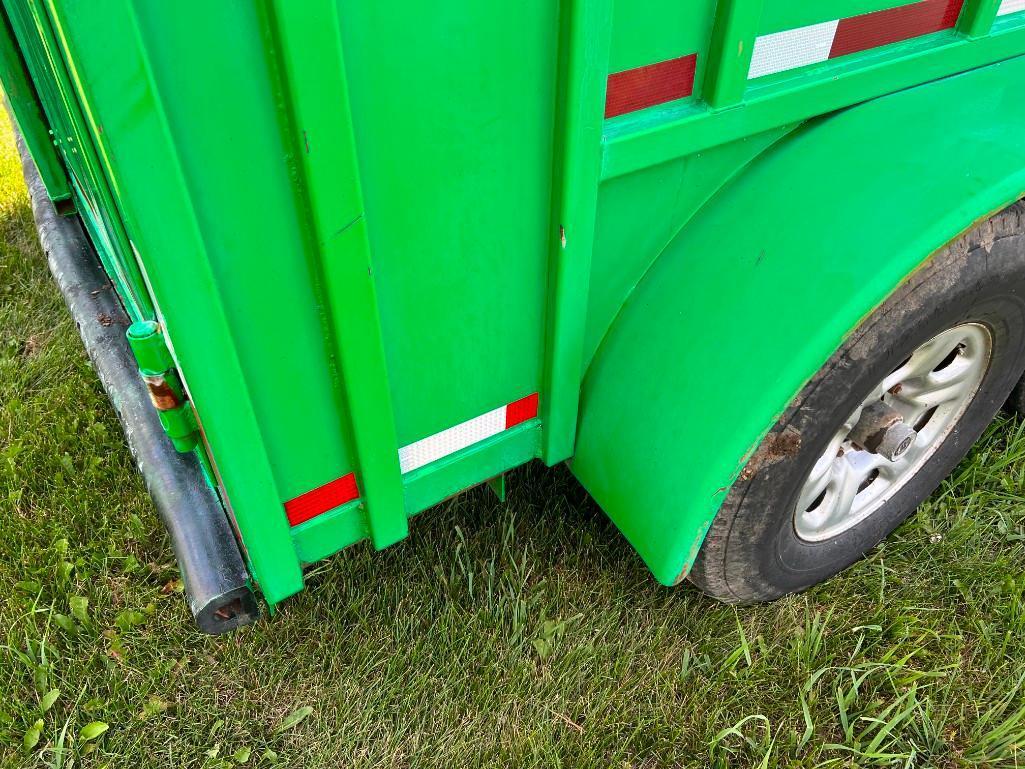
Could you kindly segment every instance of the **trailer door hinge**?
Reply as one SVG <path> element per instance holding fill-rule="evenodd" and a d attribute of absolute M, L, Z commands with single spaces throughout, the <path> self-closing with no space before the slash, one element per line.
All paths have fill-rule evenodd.
<path fill-rule="evenodd" d="M 157 411 L 161 424 L 177 450 L 184 453 L 194 450 L 198 442 L 198 426 L 192 406 L 188 400 L 181 378 L 176 369 L 159 324 L 154 320 L 134 322 L 129 328 L 126 335 L 139 367 L 140 373 L 147 386 L 151 401 Z"/>

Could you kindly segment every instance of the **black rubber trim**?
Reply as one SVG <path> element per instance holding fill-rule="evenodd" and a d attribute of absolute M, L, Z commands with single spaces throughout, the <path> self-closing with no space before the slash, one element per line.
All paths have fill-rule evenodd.
<path fill-rule="evenodd" d="M 256 621 L 260 612 L 235 535 L 215 491 L 207 484 L 196 456 L 177 452 L 162 428 L 125 336 L 129 320 L 86 235 L 77 216 L 60 217 L 48 196 L 20 135 L 16 138 L 41 244 L 53 276 L 76 323 L 88 355 L 122 425 L 130 449 L 168 534 L 180 569 L 187 599 L 200 631 L 216 635 Z"/>

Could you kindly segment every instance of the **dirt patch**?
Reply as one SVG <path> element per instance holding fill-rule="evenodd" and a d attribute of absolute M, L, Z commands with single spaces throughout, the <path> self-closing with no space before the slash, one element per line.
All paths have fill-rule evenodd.
<path fill-rule="evenodd" d="M 740 475 L 740 479 L 744 481 L 750 480 L 754 474 L 764 467 L 796 456 L 801 447 L 801 435 L 799 431 L 791 426 L 787 426 L 783 431 L 767 435 Z"/>
<path fill-rule="evenodd" d="M 20 346 L 19 353 L 23 358 L 33 358 L 39 353 L 43 346 L 41 340 L 38 336 L 34 335 L 24 340 Z"/>

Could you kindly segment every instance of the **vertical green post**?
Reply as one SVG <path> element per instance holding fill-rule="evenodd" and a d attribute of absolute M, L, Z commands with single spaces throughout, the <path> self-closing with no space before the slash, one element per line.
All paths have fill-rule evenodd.
<path fill-rule="evenodd" d="M 721 0 L 717 6 L 709 52 L 708 66 L 703 93 L 705 100 L 714 109 L 729 108 L 740 103 L 746 90 L 758 24 L 762 16 L 763 0 Z"/>
<path fill-rule="evenodd" d="M 971 39 L 983 37 L 989 34 L 997 17 L 1001 0 L 966 0 L 964 7 L 958 21 L 957 30 L 960 34 Z"/>
<path fill-rule="evenodd" d="M 268 0 L 261 8 L 277 71 L 271 74 L 287 96 L 281 99 L 283 128 L 297 173 L 297 207 L 305 223 L 311 270 L 325 298 L 334 353 L 339 369 L 348 430 L 357 465 L 356 471 L 372 541 L 379 550 L 409 535 L 395 426 L 363 202 L 336 3 L 326 0 L 295 3 L 290 0 Z M 300 87 L 304 81 L 319 82 L 316 90 Z"/>
<path fill-rule="evenodd" d="M 587 307 L 602 152 L 602 132 L 612 26 L 612 0 L 572 0 L 566 4 L 562 20 L 560 86 L 559 143 L 557 147 L 554 217 L 550 234 L 551 251 L 545 358 L 541 396 L 542 436 L 542 457 L 548 465 L 567 459 L 573 455 L 582 374 L 583 338 Z"/>

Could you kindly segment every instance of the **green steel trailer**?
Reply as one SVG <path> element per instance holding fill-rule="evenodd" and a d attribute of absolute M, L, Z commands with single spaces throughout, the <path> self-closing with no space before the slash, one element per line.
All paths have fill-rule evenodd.
<path fill-rule="evenodd" d="M 895 528 L 951 471 L 1002 405 L 1020 406 L 1025 353 L 1025 73 L 1025 0 L 451 0 L 439 4 L 378 0 L 0 0 L 0 77 L 24 147 L 26 173 L 45 251 L 171 538 L 200 628 L 219 633 L 257 617 L 259 594 L 271 609 L 302 589 L 305 567 L 365 539 L 381 550 L 405 538 L 416 514 L 459 492 L 536 459 L 568 466 L 665 586 L 688 578 L 723 601 L 762 601 L 807 588 L 851 564 Z"/>

